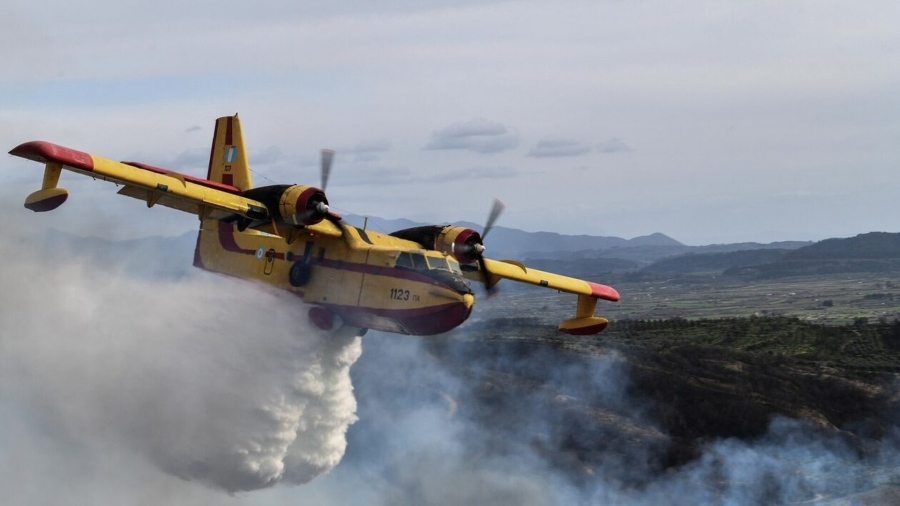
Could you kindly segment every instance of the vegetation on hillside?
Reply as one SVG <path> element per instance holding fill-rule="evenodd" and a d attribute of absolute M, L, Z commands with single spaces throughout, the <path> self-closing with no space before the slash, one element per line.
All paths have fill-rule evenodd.
<path fill-rule="evenodd" d="M 856 459 L 879 458 L 879 441 L 900 429 L 900 395 L 895 379 L 900 369 L 900 324 L 860 321 L 847 326 L 821 325 L 782 316 L 714 319 L 625 320 L 612 322 L 606 333 L 574 341 L 534 318 L 502 318 L 482 321 L 462 332 L 426 341 L 431 354 L 464 379 L 470 390 L 463 404 L 474 419 L 480 420 L 504 441 L 531 438 L 552 461 L 563 462 L 571 454 L 585 467 L 602 466 L 613 452 L 624 464 L 658 471 L 686 464 L 700 457 L 706 441 L 731 438 L 752 440 L 768 433 L 773 420 L 779 417 L 802 421 L 822 442 L 852 448 Z M 524 422 L 532 418 L 523 409 L 557 413 L 558 422 L 533 434 Z M 623 469 L 621 480 L 634 476 Z"/>

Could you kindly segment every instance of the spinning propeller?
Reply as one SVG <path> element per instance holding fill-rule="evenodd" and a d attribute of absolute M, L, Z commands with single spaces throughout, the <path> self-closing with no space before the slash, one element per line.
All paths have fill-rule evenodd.
<path fill-rule="evenodd" d="M 320 193 L 313 196 L 307 204 L 306 209 L 299 217 L 299 222 L 305 222 L 311 219 L 316 218 L 320 219 L 328 216 L 330 208 L 325 195 L 325 190 L 330 174 L 335 152 L 329 149 L 321 149 L 320 176 Z"/>
<path fill-rule="evenodd" d="M 324 192 L 326 188 L 329 176 L 330 176 L 331 168 L 335 152 L 329 149 L 321 149 L 321 185 L 320 189 Z"/>
<path fill-rule="evenodd" d="M 482 282 L 487 289 L 489 297 L 496 294 L 496 288 L 494 288 L 496 281 L 492 281 L 484 259 L 483 254 L 486 249 L 483 242 L 485 238 L 502 212 L 505 208 L 505 204 L 498 199 L 495 199 L 492 206 L 490 213 L 479 239 L 472 247 L 472 251 L 477 259 L 482 277 Z"/>

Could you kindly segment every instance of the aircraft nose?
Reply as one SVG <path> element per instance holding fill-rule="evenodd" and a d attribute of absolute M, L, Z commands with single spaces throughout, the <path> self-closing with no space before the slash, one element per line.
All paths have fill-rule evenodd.
<path fill-rule="evenodd" d="M 473 295 L 469 293 L 463 295 L 462 300 L 463 304 L 465 305 L 467 309 L 471 309 L 474 305 L 475 299 Z"/>

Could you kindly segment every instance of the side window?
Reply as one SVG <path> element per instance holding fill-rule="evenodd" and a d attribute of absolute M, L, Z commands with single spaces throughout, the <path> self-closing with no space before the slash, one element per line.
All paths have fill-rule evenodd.
<path fill-rule="evenodd" d="M 413 262 L 411 257 L 409 253 L 400 253 L 398 257 L 397 256 L 396 267 L 400 267 L 412 269 L 413 267 Z"/>
<path fill-rule="evenodd" d="M 410 254 L 413 263 L 413 267 L 418 270 L 428 270 L 428 266 L 426 262 L 425 257 L 421 254 L 413 253 Z"/>
<path fill-rule="evenodd" d="M 451 272 L 453 272 L 456 274 L 462 274 L 459 264 L 455 259 L 448 257 L 448 262 Z"/>

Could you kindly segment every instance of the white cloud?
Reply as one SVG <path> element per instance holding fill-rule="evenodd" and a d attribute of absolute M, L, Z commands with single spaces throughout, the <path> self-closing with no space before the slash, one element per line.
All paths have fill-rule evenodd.
<path fill-rule="evenodd" d="M 592 151 L 590 145 L 582 141 L 570 139 L 544 139 L 539 141 L 529 152 L 529 156 L 540 158 L 551 157 L 571 157 L 583 155 Z"/>
<path fill-rule="evenodd" d="M 519 135 L 502 124 L 481 118 L 476 118 L 465 122 L 452 124 L 440 130 L 433 133 L 431 141 L 426 145 L 426 149 L 433 150 L 466 150 L 478 153 L 497 153 L 518 147 L 519 141 Z"/>
<path fill-rule="evenodd" d="M 617 138 L 613 138 L 601 142 L 597 144 L 597 151 L 601 153 L 613 153 L 620 152 L 631 151 L 630 147 L 622 140 Z"/>
<path fill-rule="evenodd" d="M 285 156 L 256 168 L 280 182 L 318 181 L 316 156 L 320 147 L 339 147 L 330 199 L 391 207 L 395 215 L 423 215 L 421 188 L 391 187 L 391 194 L 368 198 L 359 191 L 341 196 L 341 177 L 366 178 L 362 166 L 392 167 L 409 173 L 448 174 L 482 165 L 487 152 L 492 164 L 539 176 L 566 164 L 596 168 L 579 172 L 579 178 L 520 177 L 504 180 L 503 191 L 510 194 L 508 224 L 525 228 L 634 236 L 659 231 L 678 237 L 706 202 L 707 196 L 729 192 L 733 182 L 766 178 L 771 186 L 814 180 L 817 194 L 835 194 L 850 188 L 883 188 L 900 184 L 896 138 L 899 33 L 891 21 L 900 17 L 900 4 L 883 0 L 851 5 L 829 0 L 815 9 L 764 3 L 688 0 L 685 4 L 530 0 L 521 2 L 331 3 L 268 1 L 262 4 L 157 3 L 151 8 L 131 2 L 92 0 L 78 5 L 54 0 L 10 5 L 0 31 L 0 95 L 7 99 L 0 113 L 0 143 L 8 148 L 30 139 L 46 139 L 107 157 L 161 163 L 193 150 L 208 152 L 210 130 L 185 132 L 185 125 L 211 126 L 213 118 L 241 111 L 249 148 L 277 146 Z M 757 218 L 747 235 L 785 225 L 758 193 L 747 192 L 746 210 Z M 586 209 L 548 214 L 536 209 L 536 187 L 585 203 Z M 559 140 L 586 140 L 592 151 L 580 154 L 576 164 L 564 157 L 522 155 L 571 154 L 584 148 L 538 147 L 535 132 L 563 133 Z M 854 220 L 854 226 L 882 228 L 895 203 L 882 193 L 868 200 L 869 219 Z M 471 200 L 471 206 L 490 199 L 498 187 L 485 184 L 454 192 L 454 201 Z M 721 242 L 717 235 L 731 234 L 733 222 L 719 214 L 702 228 L 709 241 Z M 585 222 L 578 215 L 607 213 L 622 210 L 616 220 Z M 807 216 L 828 214 L 818 199 L 807 199 Z M 222 32 L 242 32 L 241 42 L 222 47 Z M 446 208 L 451 198 L 436 191 L 429 200 Z M 840 219 L 819 227 L 837 236 Z M 591 190 L 602 185 L 606 192 L 601 205 Z M 703 193 L 683 182 L 705 180 Z M 653 212 L 648 201 L 677 211 Z M 596 142 L 596 131 L 617 136 Z M 838 202 L 845 216 L 858 212 Z M 799 234 L 811 229 L 808 223 L 794 227 Z M 388 138 L 390 150 L 375 149 Z M 105 212 L 122 215 L 113 203 Z M 353 209 L 362 215 L 377 209 Z"/>

